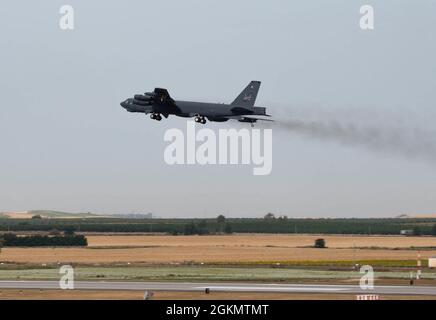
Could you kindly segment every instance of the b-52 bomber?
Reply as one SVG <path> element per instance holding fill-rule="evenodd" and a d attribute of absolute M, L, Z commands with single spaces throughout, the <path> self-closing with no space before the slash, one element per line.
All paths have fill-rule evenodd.
<path fill-rule="evenodd" d="M 162 88 L 155 88 L 153 92 L 148 92 L 143 95 L 138 94 L 133 97 L 121 102 L 121 106 L 130 112 L 150 114 L 150 118 L 161 122 L 162 117 L 168 118 L 169 114 L 181 117 L 194 118 L 197 123 L 205 124 L 207 119 L 213 122 L 224 122 L 232 119 L 241 122 L 250 123 L 253 127 L 253 124 L 260 120 L 267 121 L 272 121 L 272 120 L 261 118 L 257 118 L 258 116 L 271 117 L 266 114 L 266 108 L 254 106 L 261 83 L 260 81 L 252 81 L 231 104 L 226 104 L 186 101 L 181 101 L 172 99 L 167 90 Z"/>

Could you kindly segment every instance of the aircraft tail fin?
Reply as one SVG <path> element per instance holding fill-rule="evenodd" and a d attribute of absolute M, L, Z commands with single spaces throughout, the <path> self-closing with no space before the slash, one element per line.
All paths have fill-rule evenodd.
<path fill-rule="evenodd" d="M 232 103 L 231 105 L 239 106 L 242 107 L 251 108 L 254 106 L 257 96 L 261 83 L 260 81 L 251 81 L 249 84 Z"/>

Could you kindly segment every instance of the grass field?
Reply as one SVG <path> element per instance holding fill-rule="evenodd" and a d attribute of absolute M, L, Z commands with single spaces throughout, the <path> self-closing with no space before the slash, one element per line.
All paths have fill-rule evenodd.
<path fill-rule="evenodd" d="M 358 271 L 346 270 L 333 270 L 301 268 L 232 267 L 187 266 L 157 266 L 135 267 L 128 266 L 124 267 L 75 267 L 75 279 L 80 280 L 112 280 L 161 281 L 169 280 L 174 281 L 246 281 L 270 281 L 279 282 L 284 281 L 289 282 L 312 281 L 318 280 L 327 281 L 353 281 L 357 284 L 361 276 Z M 42 268 L 36 269 L 0 270 L 0 280 L 59 280 L 59 268 Z M 375 275 L 375 279 L 409 279 L 410 268 L 402 270 L 388 271 L 376 270 Z M 436 280 L 436 272 L 426 270 L 423 273 L 423 280 L 427 280 L 432 282 Z"/>

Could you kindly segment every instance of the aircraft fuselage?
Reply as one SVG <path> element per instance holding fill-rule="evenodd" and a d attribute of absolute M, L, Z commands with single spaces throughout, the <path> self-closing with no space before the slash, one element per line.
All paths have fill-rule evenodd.
<path fill-rule="evenodd" d="M 175 115 L 181 117 L 195 117 L 195 121 L 204 124 L 207 118 L 210 121 L 223 122 L 232 119 L 242 122 L 254 123 L 259 120 L 268 120 L 253 118 L 250 116 L 267 116 L 265 107 L 256 107 L 254 104 L 260 85 L 260 81 L 252 81 L 241 93 L 232 104 L 225 104 L 189 101 L 173 100 L 166 89 L 157 88 L 152 92 L 148 92 L 142 95 L 139 94 L 122 102 L 121 106 L 130 112 L 151 114 L 151 118 L 158 121 L 162 120 L 162 116 L 166 118 L 170 115 Z"/>

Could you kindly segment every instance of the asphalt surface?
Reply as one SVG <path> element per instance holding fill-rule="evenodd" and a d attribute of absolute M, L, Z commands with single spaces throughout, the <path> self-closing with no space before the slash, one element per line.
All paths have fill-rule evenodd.
<path fill-rule="evenodd" d="M 107 281 L 74 281 L 74 289 L 79 290 L 121 290 L 126 291 L 130 290 L 151 291 L 174 291 L 201 292 L 209 288 L 211 292 L 257 292 L 280 293 L 323 293 L 346 294 L 408 295 L 436 295 L 436 287 L 428 286 L 376 286 L 371 290 L 362 290 L 359 286 L 351 285 L 323 285 L 301 284 L 232 283 L 213 283 L 170 282 L 129 282 Z M 0 289 L 60 289 L 59 281 L 0 281 Z"/>

